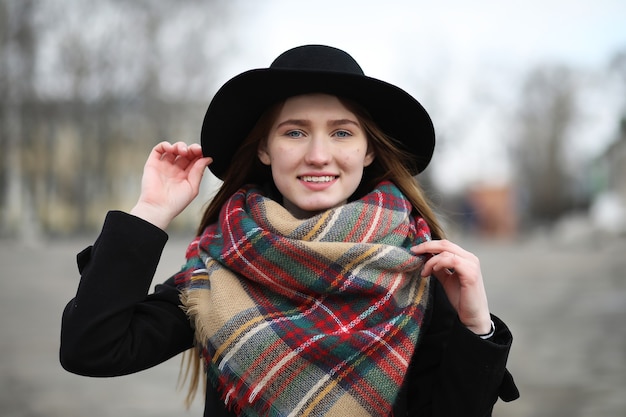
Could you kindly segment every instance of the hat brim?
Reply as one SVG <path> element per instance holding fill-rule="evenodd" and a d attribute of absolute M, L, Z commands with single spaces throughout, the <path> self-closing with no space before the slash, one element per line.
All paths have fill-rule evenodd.
<path fill-rule="evenodd" d="M 307 93 L 326 93 L 353 100 L 365 108 L 379 127 L 399 144 L 402 149 L 413 156 L 414 166 L 408 167 L 413 176 L 423 171 L 431 160 L 435 144 L 435 136 L 433 124 L 428 114 L 421 104 L 405 91 L 393 85 L 377 79 L 361 75 L 341 73 L 267 68 L 247 71 L 233 78 L 221 87 L 210 103 L 203 122 L 201 133 L 201 143 L 204 156 L 210 156 L 214 159 L 209 168 L 218 178 L 222 179 L 237 149 L 252 129 L 264 111 L 273 104 L 286 98 Z"/>

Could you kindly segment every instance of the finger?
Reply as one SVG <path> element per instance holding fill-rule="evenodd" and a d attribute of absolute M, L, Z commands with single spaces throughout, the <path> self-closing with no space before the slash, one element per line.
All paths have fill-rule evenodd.
<path fill-rule="evenodd" d="M 186 170 L 194 161 L 201 157 L 201 155 L 197 155 L 195 150 L 189 148 L 187 144 L 179 141 L 169 146 L 167 144 L 163 144 L 162 148 L 165 152 L 161 155 L 161 159 L 169 162 L 175 165 L 182 170 Z"/>
<path fill-rule="evenodd" d="M 164 152 L 160 154 L 159 157 L 161 161 L 166 161 L 173 164 L 176 160 L 177 159 L 177 155 L 175 153 L 171 152 Z"/>
<path fill-rule="evenodd" d="M 433 240 L 422 243 L 411 248 L 414 253 L 440 253 L 446 251 L 454 251 L 458 246 L 447 240 L 444 239 L 440 240 Z"/>
<path fill-rule="evenodd" d="M 456 273 L 456 271 L 461 265 L 461 258 L 456 256 L 456 254 L 449 252 L 444 252 L 434 255 L 427 260 L 422 270 L 422 276 L 428 276 L 434 273 L 438 273 L 442 271 L 449 275 Z"/>
<path fill-rule="evenodd" d="M 189 153 L 187 144 L 183 142 L 179 141 L 172 145 L 172 149 L 171 152 L 177 155 L 182 157 L 187 158 L 188 154 Z"/>
<path fill-rule="evenodd" d="M 188 177 L 189 181 L 193 188 L 195 192 L 197 192 L 206 168 L 213 161 L 211 157 L 206 157 L 197 159 L 190 167 Z"/>
<path fill-rule="evenodd" d="M 189 145 L 188 148 L 189 153 L 193 155 L 198 157 L 202 157 L 203 155 L 202 148 L 199 144 L 195 143 L 193 143 Z"/>
<path fill-rule="evenodd" d="M 170 153 L 176 155 L 176 156 L 180 155 L 186 157 L 189 153 L 189 149 L 188 145 L 184 142 L 180 141 L 173 143 L 173 144 L 167 141 L 162 141 L 153 148 L 153 151 L 161 155 L 164 155 Z"/>
<path fill-rule="evenodd" d="M 212 158 L 207 157 L 197 156 L 192 159 L 190 154 L 189 158 L 184 158 L 179 156 L 176 162 L 178 166 L 189 174 L 193 169 L 200 169 L 202 170 L 212 162 Z M 195 168 L 197 164 L 199 164 L 199 168 Z"/>
<path fill-rule="evenodd" d="M 172 146 L 169 142 L 165 141 L 163 141 L 154 146 L 151 152 L 151 154 L 158 155 L 159 160 L 161 156 L 166 153 L 170 150 Z"/>
<path fill-rule="evenodd" d="M 177 144 L 172 144 L 166 141 L 162 141 L 153 148 L 150 157 L 159 160 L 164 160 L 170 163 L 174 163 L 179 153 Z"/>
<path fill-rule="evenodd" d="M 460 258 L 457 259 L 457 254 L 446 252 L 438 256 L 439 260 L 433 267 L 433 271 L 436 273 L 439 272 L 443 272 L 448 275 L 452 275 L 456 273 L 456 268 L 459 268 Z"/>
<path fill-rule="evenodd" d="M 201 147 L 199 144 L 193 143 L 189 145 L 183 142 L 178 142 L 174 145 L 178 156 L 188 159 L 190 163 L 194 163 L 198 159 L 204 157 L 203 152 Z"/>
<path fill-rule="evenodd" d="M 440 253 L 447 252 L 453 253 L 463 258 L 473 258 L 474 256 L 472 253 L 465 250 L 456 244 L 444 239 L 445 240 L 435 240 L 422 243 L 411 248 L 411 252 L 417 255 L 424 254 L 431 254 L 436 255 Z"/>

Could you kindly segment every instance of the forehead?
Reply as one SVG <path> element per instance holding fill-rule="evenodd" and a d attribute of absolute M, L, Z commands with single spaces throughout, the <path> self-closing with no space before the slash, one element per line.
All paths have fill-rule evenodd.
<path fill-rule="evenodd" d="M 306 118 L 315 115 L 319 115 L 327 117 L 336 117 L 345 118 L 349 116 L 352 118 L 357 118 L 347 106 L 336 96 L 318 93 L 294 96 L 287 98 L 283 104 L 280 112 L 278 118 L 291 117 L 295 115 Z"/>

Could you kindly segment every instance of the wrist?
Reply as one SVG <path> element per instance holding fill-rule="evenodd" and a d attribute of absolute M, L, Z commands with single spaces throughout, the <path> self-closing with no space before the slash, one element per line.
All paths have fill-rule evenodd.
<path fill-rule="evenodd" d="M 130 212 L 130 214 L 140 218 L 160 228 L 160 229 L 165 230 L 171 221 L 172 220 L 172 216 L 164 210 L 147 203 L 139 201 L 133 208 Z"/>
<path fill-rule="evenodd" d="M 487 316 L 479 320 L 473 322 L 469 322 L 462 320 L 462 323 L 471 331 L 477 335 L 482 336 L 488 334 L 492 331 L 493 323 L 490 315 Z"/>

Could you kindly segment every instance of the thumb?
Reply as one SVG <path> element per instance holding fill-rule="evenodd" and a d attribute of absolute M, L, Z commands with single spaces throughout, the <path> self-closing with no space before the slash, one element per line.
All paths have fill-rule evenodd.
<path fill-rule="evenodd" d="M 213 160 L 209 157 L 203 157 L 205 158 L 200 158 L 194 162 L 189 171 L 188 179 L 194 190 L 196 192 L 199 188 L 200 183 L 204 174 L 204 171 Z"/>

